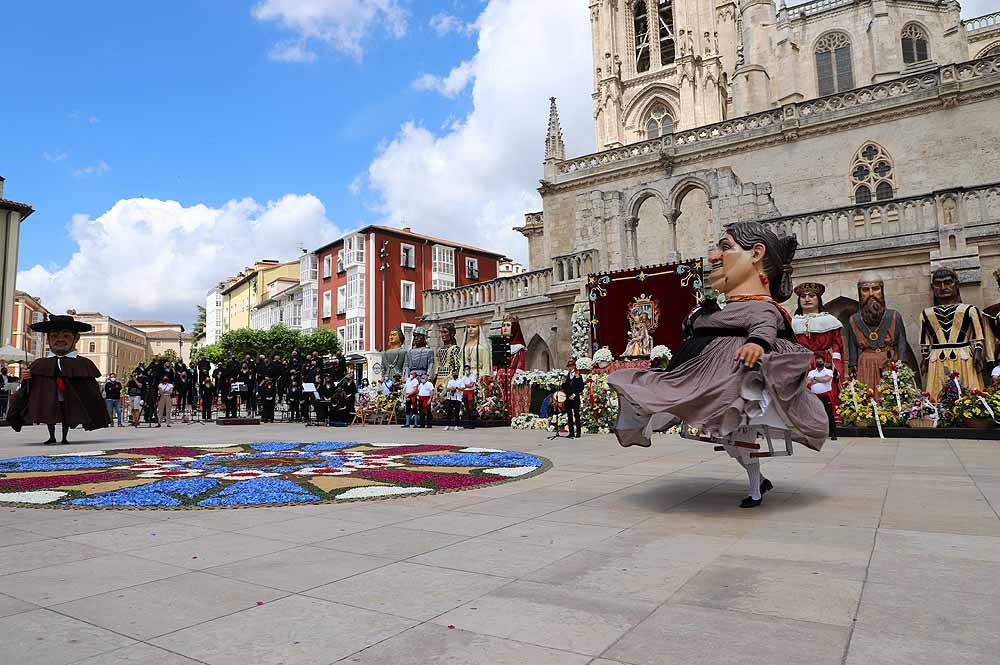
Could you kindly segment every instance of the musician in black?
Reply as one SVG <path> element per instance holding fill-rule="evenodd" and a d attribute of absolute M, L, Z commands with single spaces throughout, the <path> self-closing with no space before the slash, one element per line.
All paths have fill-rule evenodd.
<path fill-rule="evenodd" d="M 289 420 L 292 422 L 301 422 L 301 413 L 300 409 L 302 400 L 302 385 L 297 373 L 293 371 L 291 375 L 290 384 L 286 391 L 286 395 L 289 408 Z"/>
<path fill-rule="evenodd" d="M 206 376 L 200 387 L 200 391 L 202 414 L 202 420 L 212 420 L 213 403 L 217 392 L 216 386 L 211 377 L 206 375 Z"/>
<path fill-rule="evenodd" d="M 265 423 L 274 423 L 274 418 L 276 395 L 276 390 L 270 377 L 265 376 L 261 382 L 258 391 L 259 402 L 261 409 L 261 420 Z"/>
<path fill-rule="evenodd" d="M 568 371 L 561 388 L 566 395 L 565 409 L 567 414 L 569 437 L 581 438 L 581 415 L 580 408 L 581 400 L 584 389 L 584 382 L 577 372 L 575 362 L 571 359 L 567 364 Z"/>
<path fill-rule="evenodd" d="M 317 422 L 327 423 L 329 419 L 329 410 L 331 402 L 337 389 L 333 382 L 333 378 L 329 375 L 325 375 L 323 382 L 318 388 L 320 399 L 316 403 L 316 416 Z"/>

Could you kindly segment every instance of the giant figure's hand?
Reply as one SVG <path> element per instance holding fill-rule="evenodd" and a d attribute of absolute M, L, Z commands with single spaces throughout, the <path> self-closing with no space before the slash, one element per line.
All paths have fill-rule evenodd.
<path fill-rule="evenodd" d="M 752 342 L 748 342 L 739 349 L 736 356 L 736 360 L 743 362 L 746 367 L 753 368 L 764 354 L 764 349 L 759 345 Z"/>

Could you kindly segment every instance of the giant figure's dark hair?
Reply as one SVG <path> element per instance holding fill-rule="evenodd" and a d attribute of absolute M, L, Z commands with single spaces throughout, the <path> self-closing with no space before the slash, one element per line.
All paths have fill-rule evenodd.
<path fill-rule="evenodd" d="M 762 270 L 768 279 L 770 294 L 777 302 L 782 302 L 790 298 L 793 292 L 791 275 L 792 271 L 791 263 L 798 245 L 797 240 L 794 236 L 779 235 L 771 226 L 755 221 L 742 221 L 725 226 L 725 230 L 744 250 L 751 250 L 754 245 L 760 243 L 766 248 L 762 263 Z"/>

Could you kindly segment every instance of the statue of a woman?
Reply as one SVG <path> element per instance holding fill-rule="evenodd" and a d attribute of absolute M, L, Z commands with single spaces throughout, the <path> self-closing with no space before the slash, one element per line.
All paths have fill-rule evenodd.
<path fill-rule="evenodd" d="M 394 328 L 388 332 L 388 348 L 383 351 L 381 361 L 383 378 L 387 378 L 395 380 L 397 376 L 402 376 L 406 360 L 406 351 L 403 347 L 403 335 L 400 329 Z"/>
<path fill-rule="evenodd" d="M 480 325 L 483 321 L 470 319 L 467 323 L 465 342 L 463 346 L 463 365 L 469 367 L 473 377 L 477 379 L 491 375 L 491 353 L 489 345 L 482 337 Z"/>

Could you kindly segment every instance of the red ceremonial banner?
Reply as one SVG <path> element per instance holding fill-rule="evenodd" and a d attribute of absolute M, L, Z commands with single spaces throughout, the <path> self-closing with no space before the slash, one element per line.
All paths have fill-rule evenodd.
<path fill-rule="evenodd" d="M 648 359 L 653 346 L 665 345 L 674 351 L 683 339 L 683 323 L 697 303 L 697 291 L 702 285 L 702 259 L 674 264 L 667 264 L 606 273 L 593 274 L 588 277 L 588 294 L 590 303 L 592 347 L 595 351 L 606 345 L 617 359 Z"/>

